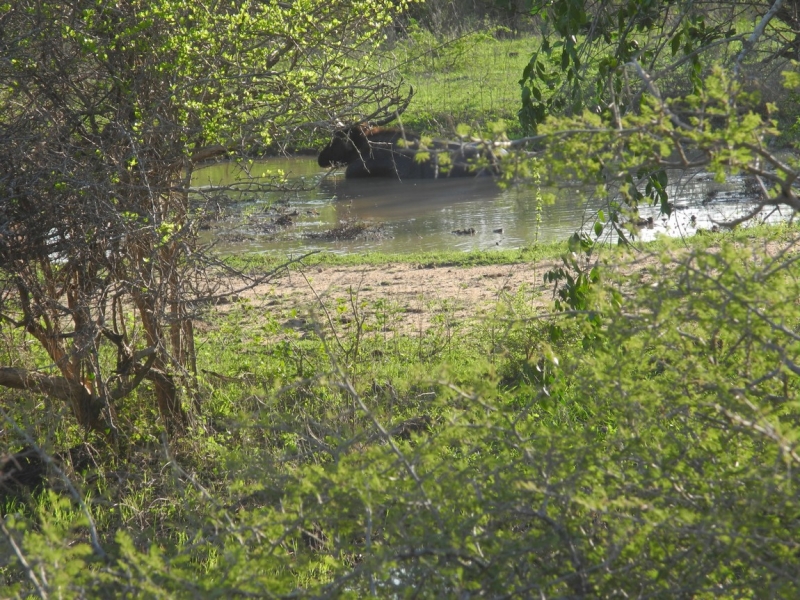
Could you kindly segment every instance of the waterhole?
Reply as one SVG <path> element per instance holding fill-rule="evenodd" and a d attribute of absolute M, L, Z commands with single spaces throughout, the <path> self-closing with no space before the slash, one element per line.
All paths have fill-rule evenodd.
<path fill-rule="evenodd" d="M 345 253 L 372 251 L 403 253 L 423 251 L 513 249 L 531 245 L 564 240 L 577 231 L 591 232 L 600 210 L 607 214 L 607 201 L 575 186 L 538 190 L 531 186 L 517 185 L 502 189 L 490 178 L 398 182 L 391 180 L 345 180 L 342 172 L 321 170 L 313 157 L 267 159 L 251 165 L 250 173 L 265 181 L 274 173 L 284 173 L 295 190 L 289 192 L 264 190 L 253 195 L 221 189 L 247 180 L 243 170 L 233 163 L 219 163 L 197 171 L 192 185 L 206 191 L 214 190 L 211 201 L 197 202 L 204 210 L 203 241 L 214 243 L 221 252 L 277 252 L 289 255 L 315 250 Z M 690 173 L 669 173 L 668 193 L 674 209 L 669 217 L 661 213 L 658 206 L 640 205 L 637 238 L 646 242 L 658 235 L 689 236 L 748 213 L 753 208 L 754 182 L 743 176 L 732 176 L 720 184 L 707 172 L 697 171 Z M 789 209 L 763 214 L 761 220 L 776 221 L 789 217 Z M 605 227 L 601 239 L 614 243 L 616 239 L 611 227 Z M 541 199 L 550 193 L 556 198 L 551 203 Z"/>

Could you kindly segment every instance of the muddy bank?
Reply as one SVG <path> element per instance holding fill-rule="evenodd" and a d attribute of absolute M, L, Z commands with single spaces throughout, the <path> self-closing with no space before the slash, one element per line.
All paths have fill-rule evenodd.
<path fill-rule="evenodd" d="M 499 302 L 511 309 L 518 305 L 542 314 L 551 312 L 555 295 L 554 284 L 543 281 L 546 271 L 565 266 L 560 258 L 519 264 L 466 267 L 444 266 L 438 267 L 401 263 L 381 265 L 312 267 L 284 269 L 271 280 L 243 291 L 235 292 L 234 301 L 219 305 L 218 310 L 227 311 L 238 300 L 243 300 L 266 315 L 294 315 L 304 322 L 327 319 L 328 314 L 337 315 L 336 306 L 346 303 L 345 313 L 352 313 L 354 305 L 367 314 L 383 311 L 391 311 L 394 331 L 425 331 L 444 315 L 454 323 L 474 318 L 495 310 Z M 623 287 L 632 290 L 651 283 L 687 255 L 688 249 L 672 251 L 666 258 L 660 254 L 640 252 L 621 257 L 619 253 L 609 252 L 599 254 L 598 263 L 604 266 L 607 278 L 621 278 Z M 752 240 L 746 247 L 763 249 L 772 257 L 785 250 L 789 255 L 798 252 L 798 242 L 771 242 Z M 228 287 L 232 294 L 240 286 L 230 279 Z M 709 248 L 705 252 L 714 252 L 716 248 Z"/>

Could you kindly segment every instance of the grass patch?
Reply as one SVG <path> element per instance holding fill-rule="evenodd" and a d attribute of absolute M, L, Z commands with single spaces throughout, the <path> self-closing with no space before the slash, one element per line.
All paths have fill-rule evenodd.
<path fill-rule="evenodd" d="M 770 575 L 781 597 L 796 597 L 797 473 L 774 465 L 798 461 L 789 445 L 797 427 L 798 380 L 779 366 L 794 367 L 797 328 L 798 266 L 788 255 L 767 266 L 754 249 L 767 241 L 787 240 L 795 226 L 746 229 L 690 240 L 691 247 L 673 263 L 650 261 L 647 286 L 611 274 L 598 280 L 588 310 L 558 315 L 531 302 L 533 292 L 523 288 L 466 317 L 458 317 L 457 299 L 439 298 L 419 306 L 430 317 L 425 327 L 405 332 L 396 325 L 408 307 L 388 297 L 368 301 L 357 293 L 323 299 L 326 308 L 272 305 L 268 297 L 248 298 L 205 311 L 196 341 L 200 379 L 192 433 L 175 441 L 160 438 L 146 387 L 118 410 L 150 436 L 124 441 L 113 470 L 102 464 L 79 487 L 91 502 L 102 544 L 118 569 L 92 560 L 81 515 L 67 499 L 47 495 L 32 512 L 19 511 L 5 522 L 54 591 L 73 590 L 91 597 L 117 597 L 124 592 L 170 597 L 265 595 L 279 589 L 299 597 L 338 596 L 332 590 L 390 596 L 415 588 L 424 598 L 477 589 L 522 596 L 542 581 L 559 593 L 576 568 L 569 557 L 579 553 L 594 597 L 616 597 L 616 590 L 692 590 L 699 596 L 714 582 L 746 591 Z M 32 592 L 27 574 L 12 559 L 0 567 L 3 580 L 20 597 Z M 747 557 L 774 553 L 769 569 L 746 557 L 730 572 L 731 552 Z M 409 548 L 434 553 L 436 561 L 416 560 Z M 761 532 L 730 545 L 731 537 L 749 528 Z M 8 403 L 20 421 L 32 408 Z M 604 248 L 612 258 L 623 250 Z M 17 365 L 27 360 L 21 347 Z"/>
<path fill-rule="evenodd" d="M 480 130 L 486 129 L 491 123 L 501 120 L 506 121 L 509 137 L 521 135 L 517 114 L 521 106 L 520 77 L 532 53 L 540 43 L 539 38 L 498 39 L 490 32 L 473 33 L 449 40 L 443 40 L 424 30 L 415 30 L 408 39 L 397 44 L 392 53 L 402 77 L 417 90 L 414 99 L 402 117 L 403 124 L 413 130 L 451 136 L 459 124 L 468 124 Z"/>
<path fill-rule="evenodd" d="M 451 266 L 460 267 L 515 264 L 555 258 L 568 249 L 565 241 L 551 244 L 544 244 L 517 249 L 501 250 L 447 251 L 394 254 L 375 252 L 340 254 L 328 252 L 315 252 L 304 257 L 296 263 L 298 267 L 317 266 L 323 267 L 368 265 L 377 266 L 391 264 L 408 264 L 431 267 Z M 244 271 L 262 271 L 277 267 L 287 262 L 287 257 L 269 253 L 254 255 L 225 256 L 226 263 L 232 267 Z"/>

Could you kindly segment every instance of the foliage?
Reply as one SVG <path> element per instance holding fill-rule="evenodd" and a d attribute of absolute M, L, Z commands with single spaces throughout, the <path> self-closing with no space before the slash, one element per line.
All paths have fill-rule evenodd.
<path fill-rule="evenodd" d="M 535 2 L 532 10 L 544 20 L 542 45 L 533 55 L 523 74 L 521 119 L 526 127 L 534 131 L 548 116 L 562 112 L 577 115 L 588 109 L 608 120 L 637 109 L 638 98 L 647 85 L 630 72 L 631 64 L 640 64 L 654 84 L 670 90 L 670 95 L 679 96 L 699 90 L 713 62 L 724 62 L 768 94 L 770 90 L 757 66 L 759 60 L 776 63 L 773 67 L 778 73 L 789 58 L 798 59 L 800 26 L 796 1 L 777 3 L 778 11 L 772 9 L 770 2 L 721 2 L 700 6 L 681 0 L 662 2 L 635 0 L 601 3 L 570 0 L 557 3 Z M 753 33 L 753 21 L 762 19 Z M 766 96 L 765 101 L 775 101 L 775 97 Z"/>
<path fill-rule="evenodd" d="M 550 119 L 540 127 L 542 132 L 559 140 L 546 150 L 553 177 L 577 177 L 596 184 L 600 193 L 617 192 L 609 204 L 609 222 L 624 238 L 627 234 L 620 226 L 623 217 L 636 215 L 640 204 L 646 202 L 659 205 L 662 214 L 670 215 L 672 208 L 666 191 L 668 170 L 705 168 L 712 173 L 717 181 L 724 181 L 729 174 L 745 173 L 753 177 L 757 190 L 757 201 L 750 213 L 726 225 L 732 227 L 752 219 L 769 207 L 785 205 L 794 210 L 799 208 L 796 185 L 798 169 L 795 157 L 777 155 L 768 148 L 768 138 L 777 133 L 774 123 L 753 112 L 741 87 L 720 68 L 715 68 L 705 80 L 702 89 L 678 101 L 664 101 L 656 88 L 642 98 L 639 112 L 621 115 L 616 125 L 608 125 L 598 116 L 588 112 L 574 118 Z M 688 106 L 689 112 L 685 118 L 679 114 L 679 105 Z"/>
<path fill-rule="evenodd" d="M 46 2 L 18 0 L 2 8 L 3 52 L 0 81 L 0 319 L 4 327 L 22 327 L 43 349 L 34 371 L 9 366 L 0 369 L 0 386 L 39 391 L 68 404 L 80 426 L 113 439 L 120 434 L 118 404 L 145 380 L 151 382 L 163 426 L 176 433 L 188 425 L 187 409 L 178 392 L 193 390 L 195 374 L 191 303 L 214 293 L 202 271 L 207 259 L 197 244 L 188 187 L 194 165 L 218 156 L 241 153 L 289 137 L 312 121 L 388 107 L 395 86 L 370 59 L 394 10 L 406 5 L 388 0 L 278 4 L 232 1 L 208 6 L 174 1 L 113 3 L 88 1 Z M 127 317 L 132 306 L 137 318 Z"/>
<path fill-rule="evenodd" d="M 538 317 L 529 291 L 503 300 L 475 321 L 454 326 L 444 304 L 434 307 L 443 317 L 425 331 L 407 332 L 401 325 L 402 308 L 387 300 L 370 307 L 353 294 L 318 304 L 301 329 L 288 329 L 282 320 L 243 300 L 208 319 L 199 357 L 210 400 L 207 424 L 142 470 L 160 475 L 116 489 L 103 473 L 93 508 L 109 563 L 97 560 L 86 545 L 85 518 L 77 508 L 53 495 L 40 499 L 36 527 L 24 513 L 4 521 L 31 570 L 8 564 L 3 572 L 12 594 L 36 593 L 35 580 L 46 594 L 186 597 L 199 595 L 392 596 L 456 597 L 467 593 L 609 597 L 635 593 L 667 598 L 678 595 L 731 597 L 762 589 L 783 598 L 798 592 L 796 467 L 798 315 L 798 262 L 795 254 L 724 242 L 718 248 L 652 256 L 648 270 L 606 269 L 586 302 L 603 320 L 593 344 L 584 346 L 582 326 L 567 317 Z M 106 502 L 126 507 L 118 517 L 106 513 Z M 128 459 L 132 466 L 149 455 L 141 450 Z"/>
<path fill-rule="evenodd" d="M 709 169 L 720 182 L 729 174 L 745 173 L 754 176 L 759 203 L 750 214 L 728 225 L 733 226 L 757 216 L 764 208 L 783 204 L 797 211 L 797 163 L 775 154 L 768 146 L 780 133 L 776 118 L 778 81 L 768 82 L 754 71 L 758 57 L 771 64 L 772 73 L 784 72 L 782 99 L 791 98 L 796 88 L 796 70 L 786 58 L 797 58 L 800 38 L 797 3 L 715 3 L 713 10 L 700 12 L 692 3 L 631 0 L 594 7 L 581 0 L 537 7 L 551 30 L 523 72 L 521 121 L 526 128 L 542 135 L 533 139 L 547 144 L 546 154 L 553 175 L 594 182 L 601 193 L 611 196 L 609 222 L 623 238 L 622 217 L 636 217 L 639 204 L 645 200 L 660 206 L 661 214 L 670 215 L 671 207 L 667 192 L 668 170 Z M 744 21 L 749 15 L 757 19 L 754 28 Z M 789 105 L 788 122 L 794 118 L 794 108 Z"/>

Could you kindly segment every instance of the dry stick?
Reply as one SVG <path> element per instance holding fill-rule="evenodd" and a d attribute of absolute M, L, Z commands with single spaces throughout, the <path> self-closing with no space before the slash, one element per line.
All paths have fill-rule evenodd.
<path fill-rule="evenodd" d="M 800 240 L 796 238 L 794 240 L 780 248 L 775 255 L 770 255 L 771 261 L 766 269 L 762 273 L 764 280 L 767 280 L 779 271 L 787 268 L 800 260 L 800 255 L 796 253 L 789 256 L 789 252 L 797 249 Z"/>
<path fill-rule="evenodd" d="M 789 458 L 796 464 L 800 464 L 800 456 L 795 452 L 794 445 L 789 442 L 774 426 L 759 415 L 758 419 L 748 419 L 736 413 L 717 403 L 710 403 L 705 405 L 712 408 L 727 419 L 733 424 L 760 434 L 766 438 L 776 443 L 783 455 Z M 757 408 L 747 401 L 748 405 L 755 410 Z"/>
<path fill-rule="evenodd" d="M 0 532 L 2 532 L 8 541 L 21 565 L 34 586 L 38 594 L 42 599 L 47 600 L 48 596 L 45 590 L 37 578 L 32 568 L 27 561 L 24 555 L 11 534 L 7 528 L 6 528 L 4 519 L 0 518 Z"/>
<path fill-rule="evenodd" d="M 301 270 L 300 273 L 317 300 L 317 301 L 325 314 L 337 344 L 342 352 L 346 352 L 342 343 L 337 333 L 331 316 L 327 308 L 319 295 L 307 277 L 304 271 Z"/>
<path fill-rule="evenodd" d="M 734 228 L 743 223 L 748 222 L 753 219 L 761 213 L 768 204 L 760 201 L 757 206 L 751 211 L 750 211 L 741 217 L 728 221 L 719 221 L 711 217 L 710 220 L 713 224 L 730 228 Z"/>
<path fill-rule="evenodd" d="M 4 409 L 0 408 L 0 413 L 4 419 L 30 446 L 36 450 L 40 457 L 58 476 L 66 485 L 70 494 L 79 505 L 88 522 L 90 534 L 91 545 L 95 553 L 104 560 L 108 561 L 109 557 L 100 545 L 95 523 L 87 506 L 71 481 L 50 456 L 37 445 L 30 435 L 23 431 L 12 418 L 8 415 Z"/>
<path fill-rule="evenodd" d="M 372 514 L 371 505 L 366 505 L 366 529 L 365 550 L 368 556 L 371 556 L 372 550 Z M 377 597 L 377 592 L 373 570 L 370 568 L 369 577 L 370 593 L 373 597 Z"/>
<path fill-rule="evenodd" d="M 700 47 L 689 53 L 684 55 L 676 61 L 666 66 L 652 75 L 653 80 L 662 79 L 664 76 L 673 74 L 677 68 L 690 61 L 695 57 L 702 53 L 712 49 L 718 46 L 726 45 L 736 41 L 744 41 L 745 35 L 738 34 L 733 36 L 720 39 Z"/>
<path fill-rule="evenodd" d="M 230 276 L 240 278 L 250 282 L 223 294 L 218 294 L 204 297 L 199 299 L 205 301 L 219 299 L 238 294 L 252 289 L 262 284 L 270 282 L 278 273 L 284 270 L 288 271 L 288 267 L 295 263 L 301 263 L 306 258 L 320 252 L 319 250 L 314 250 L 306 253 L 299 257 L 290 259 L 266 273 L 257 277 L 250 277 L 243 272 L 233 268 L 221 261 L 214 262 L 214 266 L 219 266 L 226 270 Z"/>
<path fill-rule="evenodd" d="M 664 101 L 658 88 L 650 76 L 639 63 L 636 59 L 627 64 L 635 69 L 649 91 L 658 101 L 662 109 L 674 125 L 680 129 L 689 130 L 694 129 L 690 125 L 684 122 L 674 113 L 669 109 Z"/>
<path fill-rule="evenodd" d="M 388 445 L 417 485 L 424 497 L 426 506 L 435 510 L 434 505 L 425 490 L 421 479 L 412 465 L 395 443 L 393 437 L 381 424 L 357 392 L 336 358 L 329 350 L 326 337 L 318 326 L 317 333 L 323 343 L 335 372 L 341 381 L 334 383 L 349 395 L 369 419 L 378 431 L 381 437 Z"/>
<path fill-rule="evenodd" d="M 763 322 L 767 324 L 774 330 L 783 334 L 792 340 L 796 342 L 800 341 L 800 335 L 799 335 L 784 325 L 776 322 L 761 310 L 754 306 L 746 300 L 741 298 L 737 293 L 728 287 L 720 283 L 717 279 L 709 278 L 715 288 L 723 294 L 729 299 L 737 302 L 747 307 L 756 316 Z M 689 267 L 690 271 L 702 277 L 708 275 L 704 272 L 694 267 Z"/>

